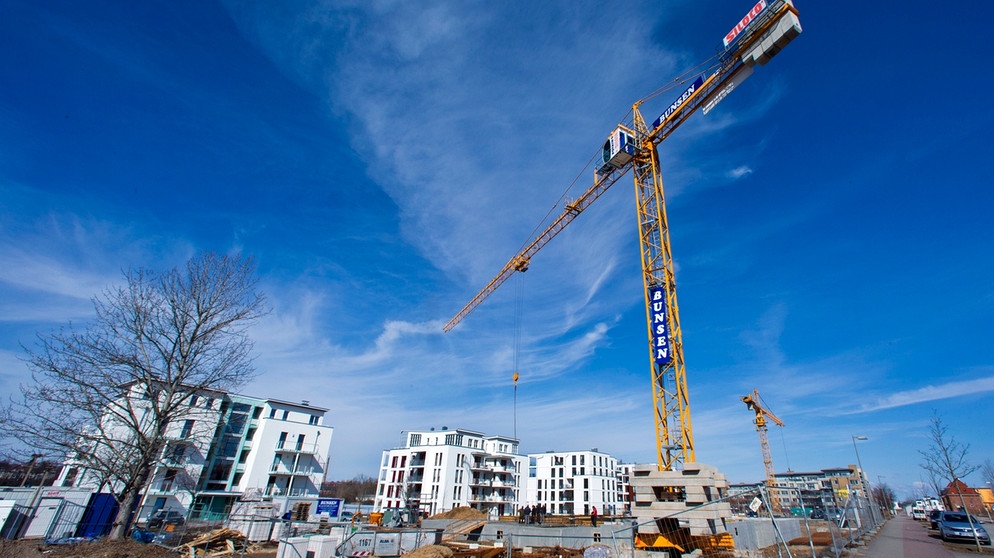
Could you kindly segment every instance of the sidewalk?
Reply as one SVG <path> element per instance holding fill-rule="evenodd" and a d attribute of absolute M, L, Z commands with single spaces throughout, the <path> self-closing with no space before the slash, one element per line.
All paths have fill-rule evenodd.
<path fill-rule="evenodd" d="M 871 542 L 853 554 L 861 558 L 957 558 L 961 556 L 968 556 L 969 548 L 964 548 L 963 553 L 953 552 L 947 549 L 938 538 L 929 537 L 926 526 L 904 515 L 899 515 L 884 524 Z M 971 555 L 975 558 L 978 554 L 974 551 Z"/>

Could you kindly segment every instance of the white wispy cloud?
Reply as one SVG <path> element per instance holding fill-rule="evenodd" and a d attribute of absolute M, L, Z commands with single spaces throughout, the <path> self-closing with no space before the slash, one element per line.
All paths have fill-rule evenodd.
<path fill-rule="evenodd" d="M 750 167 L 746 166 L 740 166 L 735 168 L 728 171 L 727 176 L 732 179 L 739 179 L 743 177 L 753 173 L 753 171 Z"/>
<path fill-rule="evenodd" d="M 899 391 L 864 404 L 851 413 L 865 413 L 941 400 L 950 399 L 987 393 L 994 391 L 994 376 L 989 376 L 968 380 L 956 381 L 933 385 L 929 385 L 911 390 Z"/>

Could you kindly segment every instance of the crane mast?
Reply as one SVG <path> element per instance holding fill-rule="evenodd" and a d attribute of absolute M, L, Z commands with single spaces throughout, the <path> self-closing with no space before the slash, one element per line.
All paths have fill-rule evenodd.
<path fill-rule="evenodd" d="M 659 470 L 673 470 L 678 462 L 694 462 L 695 458 L 678 307 L 676 293 L 675 274 L 658 152 L 654 143 L 645 140 L 642 147 L 634 158 L 634 175 L 644 293 L 646 305 L 654 410 L 657 464 Z M 646 133 L 647 127 L 636 106 L 634 118 L 636 132 Z M 677 418 L 674 425 L 670 420 L 671 416 Z"/>
<path fill-rule="evenodd" d="M 766 420 L 767 417 L 778 426 L 783 427 L 784 423 L 774 414 L 767 408 L 762 405 L 758 390 L 754 390 L 752 394 L 742 397 L 742 401 L 746 404 L 748 409 L 754 411 L 755 415 L 754 423 L 759 435 L 763 458 L 767 485 L 772 487 L 775 483 L 775 474 L 769 445 L 767 432 L 768 428 Z"/>
<path fill-rule="evenodd" d="M 526 247 L 508 261 L 499 273 L 443 327 L 444 331 L 450 331 L 515 272 L 527 270 L 533 256 L 584 210 L 631 169 L 634 174 L 643 282 L 645 297 L 654 408 L 658 471 L 673 471 L 682 464 L 696 461 L 694 447 L 673 260 L 657 146 L 700 108 L 706 114 L 752 73 L 755 64 L 763 65 L 802 31 L 792 0 L 760 0 L 724 38 L 724 48 L 715 58 L 715 63 L 700 74 L 690 74 L 684 82 L 694 79 L 685 91 L 650 125 L 639 112 L 644 99 L 633 104 L 630 122 L 620 124 L 605 143 L 601 164 L 595 169 L 593 183 L 577 200 L 566 205 L 561 215 Z"/>

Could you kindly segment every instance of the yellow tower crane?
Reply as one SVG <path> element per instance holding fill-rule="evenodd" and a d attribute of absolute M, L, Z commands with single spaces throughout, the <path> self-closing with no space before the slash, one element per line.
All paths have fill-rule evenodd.
<path fill-rule="evenodd" d="M 767 485 L 771 488 L 775 483 L 775 474 L 768 440 L 767 429 L 767 417 L 778 426 L 783 427 L 784 423 L 773 413 L 769 409 L 762 405 L 758 390 L 755 389 L 751 395 L 743 396 L 742 400 L 750 410 L 754 411 L 755 415 L 754 423 L 759 435 L 763 458 Z"/>
<path fill-rule="evenodd" d="M 575 218 L 630 170 L 634 171 L 644 292 L 647 311 L 647 322 L 656 432 L 657 463 L 660 471 L 674 471 L 680 464 L 696 461 L 695 456 L 684 362 L 682 337 L 676 294 L 675 275 L 657 146 L 700 108 L 706 114 L 752 73 L 756 65 L 764 65 L 802 31 L 792 0 L 759 0 L 726 35 L 718 54 L 676 80 L 673 85 L 635 103 L 628 119 L 613 131 L 597 156 L 592 185 L 577 199 L 567 204 L 558 218 L 507 263 L 499 273 L 444 326 L 444 331 L 450 331 L 513 274 L 527 270 L 533 256 Z M 646 121 L 640 112 L 641 104 L 678 84 L 690 84 L 653 122 Z"/>

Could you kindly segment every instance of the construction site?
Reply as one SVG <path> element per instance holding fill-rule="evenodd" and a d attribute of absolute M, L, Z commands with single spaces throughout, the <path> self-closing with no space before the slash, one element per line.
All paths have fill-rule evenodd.
<path fill-rule="evenodd" d="M 763 404 L 757 390 L 741 399 L 755 414 L 767 483 L 754 491 L 734 495 L 755 517 L 735 516 L 727 477 L 695 451 L 675 269 L 658 147 L 698 110 L 705 115 L 802 32 L 799 17 L 791 0 L 759 0 L 728 31 L 715 55 L 634 104 L 625 120 L 612 129 L 587 170 L 592 182 L 583 194 L 564 205 L 562 212 L 518 253 L 443 328 L 449 333 L 514 274 L 527 271 L 537 253 L 628 173 L 633 174 L 646 323 L 646 337 L 655 433 L 655 463 L 633 466 L 629 482 L 630 504 L 623 513 L 550 515 L 538 524 L 520 519 L 517 513 L 489 514 L 466 507 L 428 517 L 368 518 L 364 521 L 283 524 L 278 531 L 277 558 L 393 556 L 420 558 L 494 558 L 498 556 L 531 555 L 541 558 L 607 558 L 613 556 L 698 556 L 715 557 L 792 555 L 791 547 L 838 556 L 849 543 L 876 524 L 868 510 L 849 509 L 840 522 L 810 520 L 805 512 L 802 518 L 777 518 L 782 514 L 767 437 L 767 420 L 781 427 L 784 423 Z M 196 542 L 177 547 L 190 556 L 252 554 L 235 543 L 209 548 L 209 535 L 198 552 Z M 654 116 L 644 116 L 643 111 L 661 97 L 664 101 Z"/>

